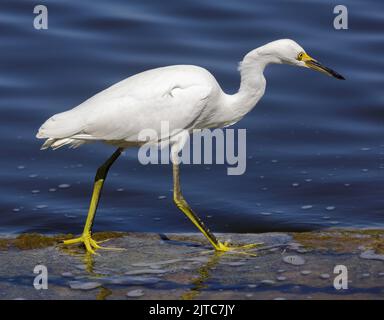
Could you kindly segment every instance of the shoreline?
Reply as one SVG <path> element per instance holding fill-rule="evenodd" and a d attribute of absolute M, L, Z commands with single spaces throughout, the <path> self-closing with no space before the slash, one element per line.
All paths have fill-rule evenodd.
<path fill-rule="evenodd" d="M 215 253 L 200 234 L 192 233 L 122 233 L 114 232 L 94 233 L 98 240 L 110 239 L 104 246 L 125 248 L 125 251 L 98 251 L 99 255 L 89 255 L 79 246 L 64 246 L 59 242 L 73 235 L 44 236 L 36 234 L 24 234 L 11 238 L 0 238 L 0 299 L 204 299 L 384 299 L 384 229 L 343 229 L 339 228 L 299 233 L 232 234 L 225 233 L 217 234 L 220 239 L 240 244 L 263 242 L 261 246 L 242 252 Z M 38 264 L 46 265 L 48 270 L 49 290 L 36 290 L 32 285 L 35 275 L 32 270 Z M 334 267 L 343 264 L 348 270 L 348 289 L 338 290 L 334 287 Z"/>

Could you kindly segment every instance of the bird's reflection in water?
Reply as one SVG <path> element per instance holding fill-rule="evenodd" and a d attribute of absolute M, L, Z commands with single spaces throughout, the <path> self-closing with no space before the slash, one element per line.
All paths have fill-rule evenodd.
<path fill-rule="evenodd" d="M 106 276 L 105 275 L 94 272 L 94 266 L 95 264 L 94 255 L 89 252 L 85 252 L 82 248 L 71 247 L 67 247 L 61 246 L 63 247 L 60 247 L 62 251 L 69 255 L 80 259 L 84 266 L 84 270 L 90 275 L 96 277 Z"/>
<path fill-rule="evenodd" d="M 220 260 L 220 257 L 226 253 L 222 252 L 214 251 L 205 264 L 197 269 L 197 273 L 198 277 L 192 281 L 192 288 L 191 288 L 181 296 L 181 300 L 191 300 L 197 297 L 203 289 L 207 287 L 206 281 L 209 279 L 211 271 L 215 268 Z"/>

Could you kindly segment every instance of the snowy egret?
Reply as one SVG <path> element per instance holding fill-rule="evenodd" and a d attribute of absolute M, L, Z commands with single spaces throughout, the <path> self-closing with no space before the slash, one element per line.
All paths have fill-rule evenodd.
<path fill-rule="evenodd" d="M 250 112 L 264 94 L 266 83 L 263 72 L 268 63 L 287 64 L 308 68 L 322 72 L 339 79 L 344 79 L 341 75 L 321 64 L 306 53 L 303 48 L 291 39 L 282 39 L 264 45 L 249 52 L 240 63 L 241 83 L 238 92 L 232 95 L 225 94 L 211 73 L 203 68 L 191 65 L 177 65 L 158 68 L 139 73 L 117 83 L 87 100 L 71 110 L 54 115 L 41 126 L 36 136 L 46 140 L 41 149 L 51 148 L 55 149 L 66 145 L 77 147 L 85 143 L 99 141 L 115 146 L 117 149 L 108 160 L 99 167 L 96 174 L 88 215 L 82 235 L 77 238 L 65 241 L 65 244 L 83 243 L 88 252 L 95 253 L 96 249 L 103 248 L 92 237 L 92 227 L 101 191 L 109 169 L 125 148 L 143 145 L 138 136 L 141 131 L 149 128 L 159 131 L 161 121 L 168 121 L 172 133 L 174 129 L 184 129 L 178 133 L 161 138 L 162 141 L 167 140 L 171 146 L 170 157 L 174 161 L 182 149 L 186 141 L 185 137 L 194 129 L 226 127 L 237 122 Z M 227 251 L 233 248 L 226 243 L 219 241 L 192 210 L 182 195 L 179 179 L 179 165 L 173 161 L 173 197 L 175 204 L 195 225 L 218 251 Z"/>

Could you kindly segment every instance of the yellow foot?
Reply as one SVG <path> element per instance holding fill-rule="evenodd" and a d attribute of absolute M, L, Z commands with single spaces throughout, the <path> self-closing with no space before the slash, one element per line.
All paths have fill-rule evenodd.
<path fill-rule="evenodd" d="M 99 241 L 95 241 L 91 236 L 89 233 L 84 233 L 83 235 L 77 238 L 72 239 L 63 241 L 64 244 L 66 245 L 82 243 L 85 247 L 87 251 L 88 252 L 92 254 L 96 254 L 95 250 L 97 249 L 108 250 L 114 250 L 119 251 L 126 250 L 121 248 L 105 247 L 99 246 L 101 245 L 98 244 L 109 240 Z"/>
<path fill-rule="evenodd" d="M 221 243 L 220 240 L 217 246 L 215 246 L 215 250 L 221 252 L 231 252 L 248 255 L 253 256 L 257 256 L 257 254 L 253 253 L 247 252 L 247 250 L 255 248 L 262 245 L 264 243 L 257 243 L 242 245 L 231 245 L 230 246 L 228 242 Z"/>

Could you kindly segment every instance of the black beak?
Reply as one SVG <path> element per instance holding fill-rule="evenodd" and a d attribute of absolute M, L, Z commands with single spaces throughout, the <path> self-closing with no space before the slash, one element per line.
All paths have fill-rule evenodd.
<path fill-rule="evenodd" d="M 340 80 L 345 80 L 345 78 L 341 75 L 335 71 L 329 68 L 324 66 L 317 61 L 312 59 L 310 60 L 305 61 L 306 66 L 314 70 L 322 72 L 328 75 Z"/>

